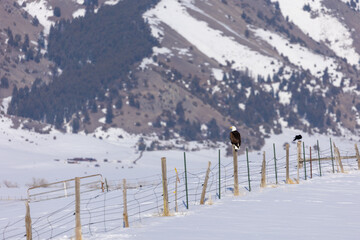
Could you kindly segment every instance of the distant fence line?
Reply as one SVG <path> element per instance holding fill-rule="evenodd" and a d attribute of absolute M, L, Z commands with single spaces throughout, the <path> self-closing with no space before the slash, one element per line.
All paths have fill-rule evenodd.
<path fill-rule="evenodd" d="M 220 156 L 220 150 L 214 165 L 208 162 L 206 170 L 194 172 L 187 169 L 187 161 L 186 156 L 184 152 L 184 167 L 181 171 L 166 169 L 166 158 L 161 158 L 162 174 L 136 179 L 126 179 L 108 181 L 100 175 L 94 175 L 52 183 L 37 187 L 29 188 L 26 204 L 26 211 L 25 222 L 23 218 L 13 222 L 9 222 L 2 230 L 3 239 L 50 239 L 64 237 L 78 239 L 82 239 L 82 236 L 90 237 L 101 232 L 108 232 L 119 228 L 135 226 L 155 217 L 182 214 L 194 205 L 208 204 L 221 198 L 223 194 L 230 194 L 239 195 L 239 187 L 242 187 L 243 191 L 251 191 L 252 187 L 258 188 L 281 183 L 297 183 L 301 180 L 332 173 L 360 169 L 360 157 L 356 143 L 353 150 L 341 152 L 330 140 L 329 148 L 320 149 L 318 141 L 315 149 L 305 149 L 305 144 L 297 141 L 297 153 L 289 154 L 289 146 L 287 145 L 285 151 L 277 151 L 274 143 L 272 157 L 267 161 L 265 152 L 259 155 L 258 164 L 248 157 L 248 150 L 246 149 L 245 159 L 238 160 L 238 154 L 233 150 L 233 161 L 223 165 Z M 45 214 L 30 212 L 30 208 L 36 207 L 44 201 L 51 202 L 54 209 Z"/>

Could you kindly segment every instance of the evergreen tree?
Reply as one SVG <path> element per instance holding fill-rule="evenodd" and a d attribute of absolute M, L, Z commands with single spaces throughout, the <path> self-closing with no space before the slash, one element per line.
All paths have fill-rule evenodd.
<path fill-rule="evenodd" d="M 175 110 L 178 117 L 178 121 L 179 123 L 183 123 L 185 120 L 185 112 L 183 106 L 182 107 L 182 102 L 178 102 L 176 106 L 176 110 Z"/>
<path fill-rule="evenodd" d="M 38 16 L 35 16 L 32 21 L 32 25 L 36 27 L 39 25 L 39 21 L 37 17 Z"/>
<path fill-rule="evenodd" d="M 53 11 L 54 16 L 57 17 L 61 17 L 61 9 L 60 8 L 56 6 Z"/>
<path fill-rule="evenodd" d="M 105 119 L 106 117 L 105 121 L 107 124 L 111 124 L 112 122 L 112 120 L 114 116 L 113 115 L 112 104 L 113 103 L 109 102 L 106 109 L 106 115 Z"/>
<path fill-rule="evenodd" d="M 80 128 L 80 123 L 79 118 L 75 117 L 77 118 L 73 119 L 72 124 L 72 132 L 74 133 L 78 133 L 78 132 Z"/>
<path fill-rule="evenodd" d="M 24 42 L 23 42 L 22 46 L 22 50 L 25 54 L 26 53 L 28 48 L 29 48 L 29 41 L 30 43 L 28 34 L 25 34 Z"/>
<path fill-rule="evenodd" d="M 1 79 L 0 84 L 0 88 L 7 88 L 5 89 L 9 88 L 9 82 L 7 77 L 3 76 Z"/>
<path fill-rule="evenodd" d="M 116 108 L 117 109 L 121 109 L 123 104 L 122 101 L 121 97 L 119 97 L 116 102 L 115 104 Z"/>
<path fill-rule="evenodd" d="M 220 137 L 220 131 L 216 121 L 213 117 L 208 123 L 207 125 L 208 129 L 208 135 L 210 139 L 214 140 L 218 140 Z"/>

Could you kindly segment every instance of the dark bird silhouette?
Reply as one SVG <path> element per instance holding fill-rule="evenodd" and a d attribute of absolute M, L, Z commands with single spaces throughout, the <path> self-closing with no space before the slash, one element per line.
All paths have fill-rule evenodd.
<path fill-rule="evenodd" d="M 236 151 L 238 151 L 240 147 L 241 143 L 241 136 L 239 132 L 237 131 L 235 126 L 233 126 L 229 129 L 233 130 L 230 132 L 230 140 L 232 144 L 233 145 L 234 145 L 235 152 Z"/>
<path fill-rule="evenodd" d="M 296 135 L 293 140 L 294 141 L 303 139 L 302 138 L 302 136 L 300 135 Z"/>

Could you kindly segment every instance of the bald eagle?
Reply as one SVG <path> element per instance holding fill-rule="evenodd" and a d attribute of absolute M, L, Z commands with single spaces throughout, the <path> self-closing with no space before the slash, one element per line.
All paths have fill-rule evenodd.
<path fill-rule="evenodd" d="M 230 140 L 232 144 L 234 147 L 235 151 L 238 151 L 240 147 L 241 143 L 241 136 L 239 132 L 237 131 L 235 126 L 230 127 L 231 130 L 230 135 Z"/>

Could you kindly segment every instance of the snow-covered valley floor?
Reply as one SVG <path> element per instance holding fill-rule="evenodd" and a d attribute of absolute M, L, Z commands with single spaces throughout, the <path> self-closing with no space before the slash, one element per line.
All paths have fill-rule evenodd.
<path fill-rule="evenodd" d="M 355 171 L 345 174 L 335 174 L 304 181 L 297 185 L 282 185 L 275 188 L 268 188 L 237 197 L 228 196 L 212 205 L 208 205 L 191 210 L 185 214 L 173 217 L 157 217 L 149 224 L 122 230 L 112 233 L 98 235 L 90 239 L 120 239 L 145 240 L 170 239 L 174 240 L 193 239 L 205 240 L 232 239 L 293 239 L 317 239 L 336 240 L 340 239 L 354 240 L 359 239 L 360 231 L 358 224 L 360 220 L 360 171 Z"/>
<path fill-rule="evenodd" d="M 245 154 L 239 154 L 239 181 L 241 196 L 237 197 L 232 196 L 233 177 L 232 158 L 224 154 L 224 149 L 220 149 L 221 165 L 221 186 L 222 198 L 218 200 L 218 157 L 219 149 L 203 149 L 199 151 L 186 151 L 189 186 L 189 211 L 184 208 L 184 152 L 180 150 L 144 152 L 139 160 L 133 163 L 140 156 L 135 147 L 139 137 L 127 135 L 120 131 L 100 132 L 90 136 L 58 133 L 54 131 L 49 134 L 38 134 L 27 130 L 11 128 L 11 121 L 4 117 L 0 123 L 0 150 L 2 157 L 0 161 L 0 239 L 25 239 L 25 205 L 23 201 L 12 200 L 27 197 L 27 190 L 33 178 L 50 182 L 58 181 L 95 174 L 102 174 L 111 186 L 111 191 L 105 194 L 97 192 L 82 196 L 81 210 L 84 239 L 240 239 L 358 239 L 360 231 L 357 225 L 360 219 L 360 193 L 359 189 L 360 177 L 355 159 L 343 161 L 346 174 L 332 173 L 331 162 L 323 162 L 323 177 L 319 177 L 318 163 L 313 164 L 314 179 L 305 181 L 303 168 L 300 173 L 300 185 L 285 185 L 285 156 L 284 143 L 290 143 L 290 178 L 296 178 L 296 143 L 291 143 L 293 136 L 300 133 L 293 129 L 285 129 L 281 135 L 272 135 L 268 138 L 262 150 L 249 152 L 249 156 L 252 192 L 248 192 L 247 170 Z M 70 239 L 74 234 L 74 196 L 62 199 L 37 202 L 30 202 L 30 210 L 33 223 L 33 239 Z M 168 217 L 158 217 L 162 210 L 161 157 L 166 157 L 171 211 L 174 216 Z M 314 147 L 319 139 L 321 157 L 330 156 L 330 137 L 318 134 L 310 135 L 301 132 L 305 143 L 306 159 L 309 155 L 309 148 Z M 113 189 L 125 178 L 136 187 L 128 190 L 129 213 L 130 229 L 123 228 L 122 203 L 122 191 Z M 331 137 L 339 148 L 342 156 L 353 156 L 355 152 L 354 145 L 359 139 L 353 140 L 349 137 Z M 206 205 L 200 207 L 199 202 L 204 176 L 208 161 L 212 162 Z M 268 189 L 259 189 L 262 155 L 262 151 L 266 152 Z M 180 176 L 179 191 L 179 213 L 174 214 L 174 167 L 178 170 Z M 93 163 L 68 164 L 67 159 L 76 157 L 90 157 L 99 160 Z M 278 168 L 279 185 L 275 188 L 271 187 L 275 183 L 273 143 L 275 144 Z M 213 199 L 213 204 L 209 206 L 209 198 Z M 313 149 L 313 157 L 317 156 Z"/>

